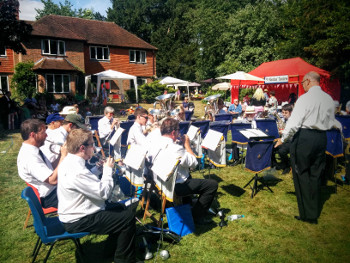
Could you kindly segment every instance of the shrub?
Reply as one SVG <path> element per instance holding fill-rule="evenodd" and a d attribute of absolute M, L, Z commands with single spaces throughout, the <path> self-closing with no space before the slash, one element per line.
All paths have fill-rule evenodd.
<path fill-rule="evenodd" d="M 21 62 L 16 65 L 14 74 L 11 83 L 11 90 L 13 94 L 13 97 L 18 101 L 24 101 L 30 94 L 33 98 L 34 97 L 36 93 L 36 81 L 35 74 L 33 71 L 34 62 Z"/>

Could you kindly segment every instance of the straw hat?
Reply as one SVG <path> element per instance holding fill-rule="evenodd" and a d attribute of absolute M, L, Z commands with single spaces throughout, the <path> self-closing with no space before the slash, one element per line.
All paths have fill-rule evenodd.
<path fill-rule="evenodd" d="M 254 106 L 247 106 L 246 109 L 245 113 L 248 114 L 254 114 L 255 112 Z"/>
<path fill-rule="evenodd" d="M 72 114 L 76 113 L 76 108 L 73 106 L 65 106 L 61 112 L 58 113 L 61 115 L 65 115 Z"/>

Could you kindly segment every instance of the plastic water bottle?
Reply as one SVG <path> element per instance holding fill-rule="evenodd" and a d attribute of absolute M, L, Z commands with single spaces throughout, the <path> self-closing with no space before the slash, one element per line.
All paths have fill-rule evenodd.
<path fill-rule="evenodd" d="M 231 215 L 227 217 L 228 222 L 229 221 L 233 221 L 239 219 L 244 218 L 244 215 Z"/>

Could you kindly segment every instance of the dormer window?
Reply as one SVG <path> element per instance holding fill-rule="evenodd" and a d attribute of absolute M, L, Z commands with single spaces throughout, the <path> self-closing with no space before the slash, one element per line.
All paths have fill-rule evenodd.
<path fill-rule="evenodd" d="M 65 43 L 64 41 L 48 39 L 44 39 L 46 40 L 42 40 L 42 54 L 47 55 L 55 55 L 64 56 L 65 54 Z"/>
<path fill-rule="evenodd" d="M 90 59 L 92 60 L 109 61 L 109 49 L 108 47 L 94 46 L 90 46 Z"/>
<path fill-rule="evenodd" d="M 1 46 L 0 49 L 0 57 L 6 57 L 6 48 L 3 46 Z"/>
<path fill-rule="evenodd" d="M 130 50 L 129 53 L 129 62 L 132 63 L 146 63 L 146 51 L 138 50 Z"/>

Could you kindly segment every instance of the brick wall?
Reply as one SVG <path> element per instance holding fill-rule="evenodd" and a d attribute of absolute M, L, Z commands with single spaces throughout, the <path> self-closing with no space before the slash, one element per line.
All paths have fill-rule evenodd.
<path fill-rule="evenodd" d="M 89 46 L 85 46 L 85 66 L 86 74 L 90 75 L 96 73 L 110 69 L 132 75 L 136 76 L 145 77 L 151 77 L 156 75 L 156 59 L 154 51 L 146 51 L 146 64 L 138 64 L 129 62 L 129 49 L 122 48 L 110 47 L 110 62 L 94 61 L 90 60 L 89 53 Z"/>
<path fill-rule="evenodd" d="M 14 65 L 13 52 L 14 54 L 13 50 L 9 49 L 6 49 L 6 57 L 0 57 L 0 63 L 1 61 L 0 70 L 0 74 L 6 73 L 7 74 L 13 74 L 14 70 Z"/>

